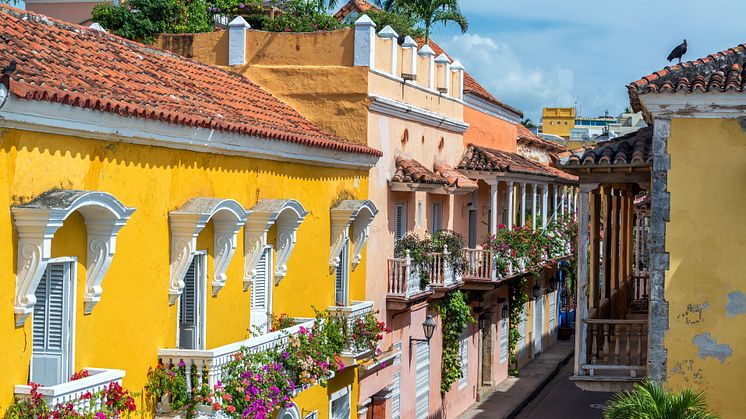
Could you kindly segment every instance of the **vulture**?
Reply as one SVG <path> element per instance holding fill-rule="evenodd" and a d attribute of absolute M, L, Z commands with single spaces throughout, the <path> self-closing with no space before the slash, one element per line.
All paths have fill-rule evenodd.
<path fill-rule="evenodd" d="M 668 56 L 667 59 L 669 62 L 677 58 L 680 65 L 682 56 L 687 53 L 687 41 L 684 39 L 683 43 L 675 47 Z"/>

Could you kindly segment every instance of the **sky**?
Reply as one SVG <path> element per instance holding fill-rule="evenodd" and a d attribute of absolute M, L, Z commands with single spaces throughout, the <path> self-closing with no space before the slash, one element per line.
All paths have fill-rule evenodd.
<path fill-rule="evenodd" d="M 462 11 L 470 21 L 468 33 L 462 34 L 456 25 L 436 28 L 433 37 L 450 55 L 463 63 L 467 71 L 500 100 L 520 109 L 534 122 L 539 122 L 542 107 L 577 106 L 582 116 L 599 116 L 607 112 L 616 116 L 629 106 L 626 85 L 667 65 L 666 57 L 672 49 L 686 38 L 690 48 L 684 58 L 692 60 L 745 43 L 744 18 L 746 14 L 746 0 L 710 0 L 704 1 L 676 0 L 631 0 L 616 2 L 601 0 L 461 0 Z"/>

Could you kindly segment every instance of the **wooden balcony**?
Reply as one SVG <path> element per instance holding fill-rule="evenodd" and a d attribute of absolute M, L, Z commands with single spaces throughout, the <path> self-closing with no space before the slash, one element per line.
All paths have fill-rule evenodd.
<path fill-rule="evenodd" d="M 392 258 L 388 259 L 388 281 L 387 304 L 388 309 L 397 311 L 406 309 L 412 304 L 424 301 L 434 292 L 430 285 L 424 285 L 423 277 L 420 268 L 413 263 L 408 250 L 405 258 Z"/>
<path fill-rule="evenodd" d="M 90 400 L 82 399 L 81 396 L 89 392 L 92 394 L 106 389 L 110 384 L 115 382 L 121 385 L 125 372 L 121 370 L 109 369 L 85 368 L 88 372 L 90 376 L 75 380 L 66 382 L 58 385 L 46 387 L 39 387 L 37 391 L 48 406 L 53 407 L 59 404 L 65 405 L 71 402 L 76 411 L 86 413 L 101 407 L 100 405 L 91 406 Z M 21 398 L 25 398 L 30 397 L 31 391 L 31 386 L 27 385 L 16 385 L 14 391 L 16 397 Z M 101 403 L 99 399 L 96 403 Z"/>
<path fill-rule="evenodd" d="M 340 354 L 342 358 L 342 362 L 347 366 L 355 365 L 359 361 L 367 359 L 373 352 L 368 348 L 360 348 L 355 345 L 352 336 L 355 322 L 368 314 L 373 312 L 374 304 L 370 301 L 362 301 L 358 302 L 353 302 L 348 306 L 339 306 L 329 307 L 328 310 L 331 314 L 339 316 L 344 320 L 343 326 L 345 335 L 348 342 L 344 351 Z"/>

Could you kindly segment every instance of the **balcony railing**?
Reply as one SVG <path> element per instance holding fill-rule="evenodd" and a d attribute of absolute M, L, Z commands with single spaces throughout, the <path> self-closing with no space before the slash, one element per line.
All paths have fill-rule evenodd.
<path fill-rule="evenodd" d="M 290 336 L 297 335 L 302 327 L 309 329 L 313 327 L 314 320 L 304 319 L 299 319 L 297 324 L 288 328 L 209 350 L 171 349 L 160 349 L 158 356 L 162 365 L 178 365 L 183 361 L 187 377 L 186 383 L 190 386 L 193 380 L 200 383 L 206 383 L 211 390 L 217 382 L 222 379 L 222 368 L 231 360 L 233 355 L 243 348 L 247 348 L 252 353 L 268 350 L 285 344 Z M 198 376 L 192 378 L 192 371 Z"/>
<path fill-rule="evenodd" d="M 400 298 L 407 300 L 418 295 L 431 292 L 430 286 L 423 286 L 419 267 L 414 264 L 407 249 L 405 258 L 392 258 L 388 259 L 388 296 Z"/>
<path fill-rule="evenodd" d="M 584 322 L 587 328 L 588 346 L 586 358 L 581 367 L 590 376 L 628 376 L 633 378 L 643 376 L 646 370 L 647 338 L 647 331 L 648 319 L 642 319 L 636 320 L 632 319 L 586 319 Z"/>
<path fill-rule="evenodd" d="M 465 249 L 465 252 L 467 261 L 466 270 L 464 274 L 464 279 L 483 281 L 491 281 L 495 279 L 494 262 L 494 258 L 492 252 L 489 250 L 473 249 Z"/>
<path fill-rule="evenodd" d="M 373 302 L 367 301 L 360 301 L 354 302 L 349 306 L 339 306 L 329 307 L 328 310 L 332 315 L 340 316 L 344 321 L 343 323 L 344 333 L 347 338 L 347 345 L 345 349 L 341 354 L 344 365 L 354 364 L 358 360 L 365 357 L 371 353 L 370 348 L 360 348 L 355 345 L 352 335 L 356 321 L 373 312 Z"/>
<path fill-rule="evenodd" d="M 87 393 L 93 394 L 106 389 L 110 384 L 115 382 L 121 385 L 125 372 L 121 370 L 109 369 L 85 368 L 89 376 L 57 385 L 45 387 L 39 387 L 37 391 L 48 406 L 52 407 L 62 404 L 72 403 L 76 411 L 84 413 L 90 412 L 92 408 L 95 409 L 100 408 L 100 397 L 91 407 L 91 400 L 84 399 L 80 397 Z M 16 385 L 14 390 L 16 396 L 20 398 L 30 397 L 31 391 L 31 386 L 27 385 Z"/>
<path fill-rule="evenodd" d="M 442 253 L 431 253 L 429 265 L 430 276 L 429 281 L 431 286 L 436 288 L 447 289 L 457 286 L 461 281 L 460 275 L 456 275 L 452 266 L 449 260 L 450 253 L 446 245 Z"/>

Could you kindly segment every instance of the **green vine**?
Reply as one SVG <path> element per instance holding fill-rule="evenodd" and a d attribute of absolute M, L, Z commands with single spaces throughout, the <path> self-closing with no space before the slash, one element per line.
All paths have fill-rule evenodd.
<path fill-rule="evenodd" d="M 516 354 L 517 343 L 522 337 L 518 329 L 518 326 L 522 320 L 522 316 L 524 311 L 525 305 L 528 301 L 527 284 L 527 277 L 523 276 L 514 280 L 509 283 L 509 340 L 508 344 L 509 356 L 509 374 L 512 376 L 517 376 L 519 371 L 518 368 L 518 362 Z"/>
<path fill-rule="evenodd" d="M 431 304 L 441 315 L 443 342 L 442 357 L 441 380 L 441 393 L 445 394 L 458 379 L 462 377 L 461 368 L 461 362 L 459 350 L 460 339 L 467 327 L 469 323 L 474 323 L 474 319 L 471 314 L 471 308 L 467 303 L 467 297 L 460 291 L 455 291 L 447 295 L 443 298 Z"/>

